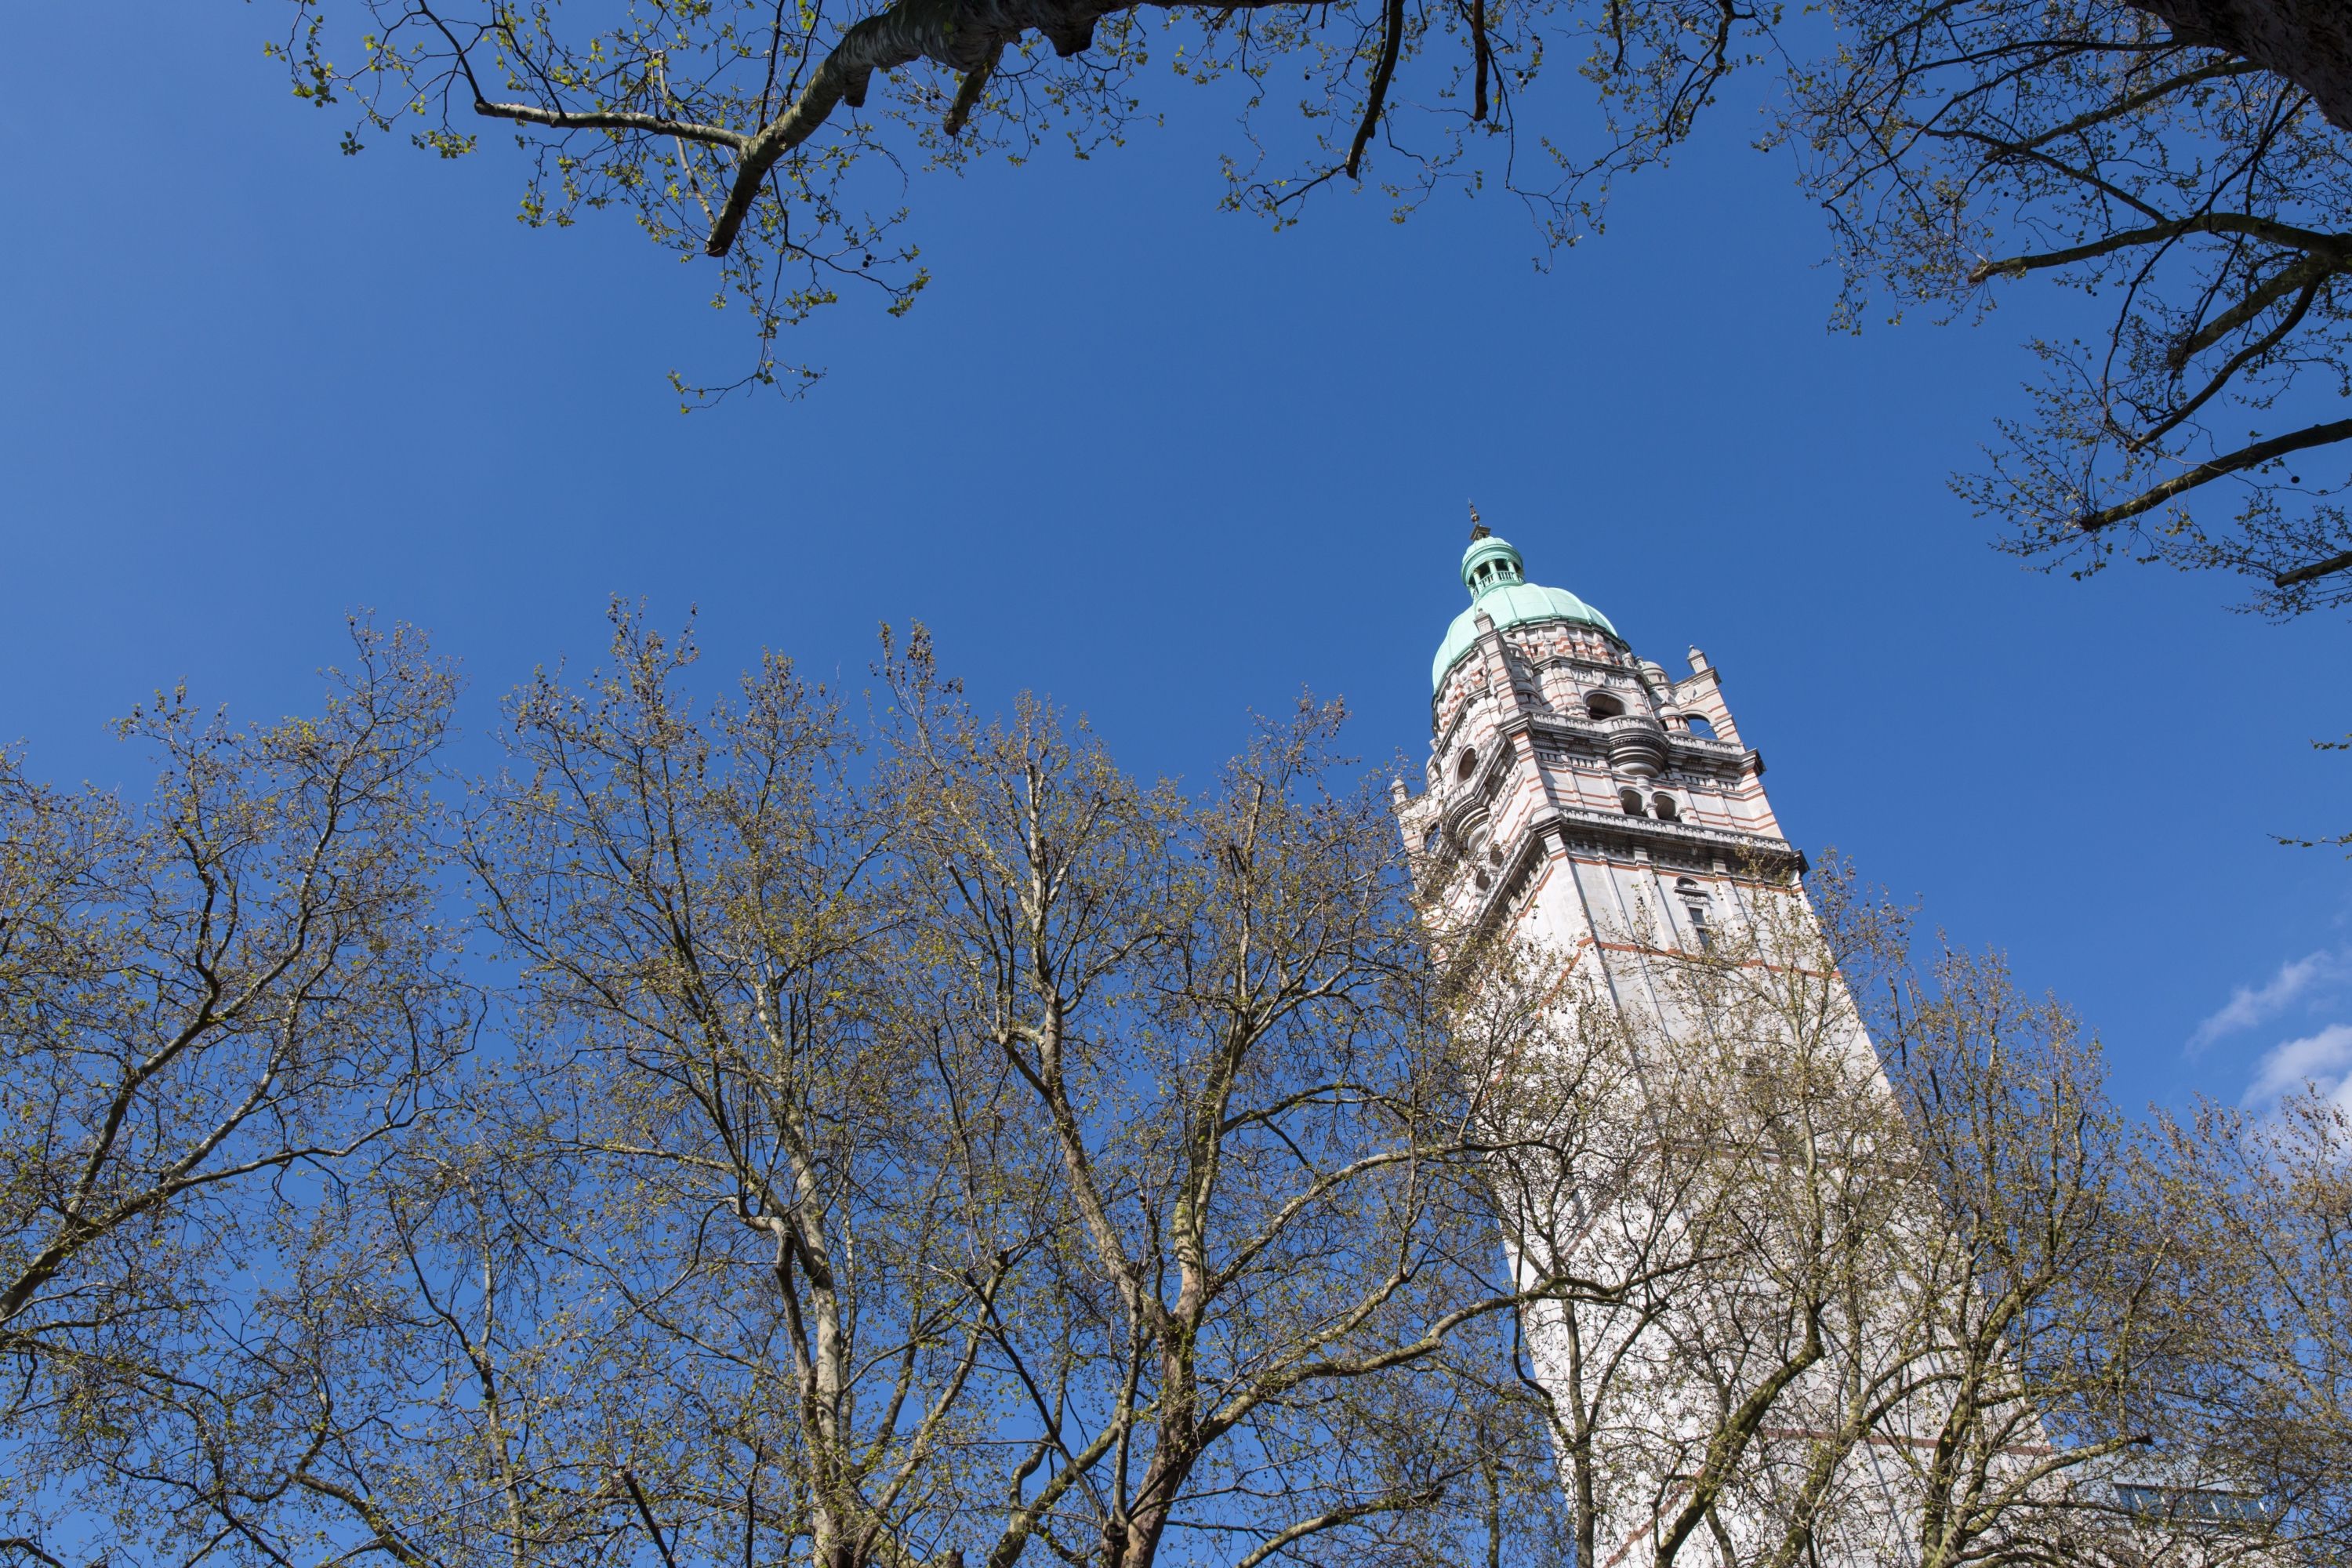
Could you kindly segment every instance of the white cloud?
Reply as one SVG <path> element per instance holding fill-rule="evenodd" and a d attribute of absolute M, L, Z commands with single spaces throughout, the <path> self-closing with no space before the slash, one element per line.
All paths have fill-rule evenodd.
<path fill-rule="evenodd" d="M 2268 1105 L 2311 1084 L 2334 1100 L 2352 1105 L 2352 1025 L 2336 1023 L 2311 1036 L 2283 1043 L 2264 1054 L 2257 1067 L 2257 1075 L 2244 1095 L 2244 1103 L 2251 1107 Z"/>
<path fill-rule="evenodd" d="M 2189 1041 L 2189 1050 L 2196 1051 L 2227 1036 L 2256 1026 L 2280 1015 L 2296 1003 L 2352 973 L 2352 950 L 2315 952 L 2282 964 L 2275 975 L 2259 987 L 2239 986 L 2223 1006 L 2200 1022 Z"/>

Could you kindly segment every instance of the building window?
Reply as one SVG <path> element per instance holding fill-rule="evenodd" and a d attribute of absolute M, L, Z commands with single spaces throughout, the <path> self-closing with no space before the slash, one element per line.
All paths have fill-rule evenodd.
<path fill-rule="evenodd" d="M 1678 820 L 1678 811 L 1672 795 L 1661 792 L 1653 798 L 1655 816 L 1661 820 L 1671 821 Z"/>
<path fill-rule="evenodd" d="M 1475 750 L 1465 748 L 1459 759 L 1456 769 L 1457 781 L 1466 782 L 1471 778 L 1475 770 L 1477 759 Z"/>
<path fill-rule="evenodd" d="M 1712 952 L 1715 946 L 1715 933 L 1709 916 L 1710 899 L 1692 878 L 1684 877 L 1676 879 L 1675 893 L 1683 903 L 1688 926 L 1703 950 Z"/>
<path fill-rule="evenodd" d="M 2258 1526 L 2269 1521 L 2276 1511 L 2265 1499 L 2216 1489 L 2119 1484 L 2116 1488 L 2118 1503 L 2126 1511 L 2142 1517 L 2214 1526 Z"/>
<path fill-rule="evenodd" d="M 1623 704 L 1612 695 L 1596 691 L 1587 695 L 1584 703 L 1588 715 L 1595 720 L 1621 716 L 1624 710 Z"/>
<path fill-rule="evenodd" d="M 1707 718 L 1696 714 L 1686 714 L 1684 719 L 1688 732 L 1697 738 L 1712 740 L 1717 738 L 1714 727 Z"/>
<path fill-rule="evenodd" d="M 1621 792 L 1621 805 L 1625 815 L 1637 817 L 1646 816 L 1639 791 L 1629 788 Z"/>

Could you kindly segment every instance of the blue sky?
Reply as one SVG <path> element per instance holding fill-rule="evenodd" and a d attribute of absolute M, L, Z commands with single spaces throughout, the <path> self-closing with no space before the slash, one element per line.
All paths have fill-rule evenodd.
<path fill-rule="evenodd" d="M 1233 129 L 1200 94 L 1168 93 L 1171 124 L 1091 163 L 997 163 L 917 187 L 916 233 L 938 280 L 906 321 L 850 302 L 790 345 L 833 374 L 803 404 L 751 401 L 682 418 L 665 373 L 721 373 L 741 351 L 739 319 L 709 310 L 708 276 L 653 250 L 622 217 L 534 234 L 512 220 L 520 169 L 499 146 L 452 165 L 389 144 L 346 160 L 332 121 L 296 106 L 260 51 L 270 6 L 126 4 L 29 10 L 1 68 L 9 237 L 0 248 L 0 444 L 8 612 L 0 621 L 0 727 L 50 777 L 139 780 L 101 721 L 172 680 L 253 715 L 308 703 L 354 607 L 425 625 L 467 670 L 471 722 L 538 663 L 597 658 L 609 595 L 640 596 L 667 623 L 696 607 L 714 688 L 767 645 L 860 682 L 879 622 L 923 619 L 984 701 L 1033 687 L 1087 713 L 1130 767 L 1204 777 L 1247 723 L 1307 688 L 1348 698 L 1368 757 L 1425 745 L 1428 658 L 1457 606 L 1465 497 L 1526 552 L 1533 577 L 1573 588 L 1672 669 L 1693 642 L 1713 658 L 1791 836 L 1844 851 L 1964 941 L 2007 947 L 2026 982 L 2068 996 L 2105 1034 L 2129 1098 L 2260 1094 L 2283 1073 L 2352 1071 L 2352 887 L 2337 853 L 2278 848 L 2268 836 L 2352 827 L 2352 761 L 2307 745 L 2352 728 L 2342 622 L 2276 627 L 2226 612 L 2230 584 L 2133 569 L 2081 584 L 2024 573 L 1944 489 L 2031 374 L 2021 339 L 2070 326 L 2071 300 L 2020 291 L 1981 327 L 1827 331 L 1826 237 L 1783 161 L 1742 146 L 1734 110 L 1675 167 L 1623 187 L 1607 231 L 1538 274 L 1525 217 L 1508 202 L 1449 195 L 1401 226 L 1378 195 L 1339 196 L 1286 234 L 1213 210 Z"/>

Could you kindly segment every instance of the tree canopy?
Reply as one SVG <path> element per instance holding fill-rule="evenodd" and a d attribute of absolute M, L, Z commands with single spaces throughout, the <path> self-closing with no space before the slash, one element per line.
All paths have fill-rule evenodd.
<path fill-rule="evenodd" d="M 2277 616 L 2342 604 L 2352 592 L 2352 530 L 2342 504 L 2345 418 L 2352 55 L 2343 8 L 2326 0 L 1845 0 L 1822 14 L 1743 0 L 1357 0 L 1343 4 L 1169 5 L 1165 0 L 291 0 L 291 24 L 271 43 L 302 99 L 355 112 L 346 150 L 393 132 L 446 158 L 475 153 L 487 130 L 509 132 L 526 164 L 525 221 L 565 226 L 601 208 L 626 212 L 656 245 L 714 263 L 717 297 L 747 311 L 753 359 L 733 382 L 677 386 L 689 402 L 742 386 L 803 387 L 817 373 L 778 357 L 782 330 L 858 290 L 903 313 L 927 284 L 911 201 L 920 179 L 990 154 L 1108 153 L 1139 121 L 1171 112 L 1168 77 L 1204 87 L 1240 137 L 1223 165 L 1228 206 L 1286 226 L 1334 185 L 1373 185 L 1402 212 L 1451 185 L 1505 192 L 1526 203 L 1546 251 L 1576 241 L 1595 223 L 1612 179 L 1665 157 L 1738 82 L 1768 113 L 1768 141 L 1796 150 L 1847 273 L 1843 320 L 1859 322 L 1868 300 L 1969 315 L 2021 278 L 2046 277 L 2103 300 L 2104 330 L 2032 347 L 2044 367 L 2029 412 L 2000 421 L 1987 471 L 1956 481 L 2021 555 L 2078 574 L 2134 556 L 2247 576 L 2254 609 Z"/>
<path fill-rule="evenodd" d="M 2345 1173 L 2352 1119 L 2314 1093 L 2266 1122 L 2221 1112 L 2134 1126 L 2105 1095 L 2098 1049 L 2061 1006 L 2019 996 L 1997 959 L 1945 950 L 1916 964 L 1909 923 L 1833 866 L 1799 884 L 1787 860 L 1738 870 L 1742 895 L 1697 947 L 1635 921 L 1604 938 L 1655 958 L 1663 1014 L 1613 1007 L 1573 954 L 1442 919 L 1444 860 L 1404 844 L 1383 783 L 1336 751 L 1338 710 L 1312 703 L 1263 726 L 1205 788 L 1136 780 L 1046 703 L 978 715 L 917 637 L 885 656 L 868 707 L 765 659 L 719 702 L 694 689 L 692 647 L 620 615 L 607 668 L 510 694 L 503 767 L 461 779 L 443 758 L 452 682 L 415 637 L 367 635 L 317 714 L 241 730 L 169 699 L 125 726 L 160 763 L 147 800 L 58 791 L 0 765 L 0 1560 L 445 1564 L 804 1563 L 831 1568 L 1560 1563 L 1610 1519 L 1659 1520 L 1649 1568 L 1713 1562 L 1730 1510 L 1780 1568 L 1900 1529 L 1927 1564 L 2219 1563 L 2340 1556 L 2352 1537 Z M 2200 1509 L 2261 1506 L 2217 1535 Z"/>

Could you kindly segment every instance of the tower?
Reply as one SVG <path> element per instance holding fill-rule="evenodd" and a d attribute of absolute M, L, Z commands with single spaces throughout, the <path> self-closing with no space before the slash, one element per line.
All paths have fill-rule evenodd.
<path fill-rule="evenodd" d="M 1637 658 L 1606 616 L 1567 591 L 1528 583 L 1519 551 L 1481 529 L 1463 557 L 1461 574 L 1473 603 L 1453 620 L 1433 666 L 1433 736 L 1427 789 L 1408 813 L 1424 851 L 1452 850 L 1471 861 L 1469 885 L 1450 893 L 1463 910 L 1498 900 L 1532 875 L 1545 887 L 1541 915 L 1556 938 L 1590 932 L 1562 896 L 1626 916 L 1642 896 L 1690 921 L 1697 938 L 1735 862 L 1796 872 L 1801 861 L 1783 838 L 1761 785 L 1762 759 L 1742 742 L 1714 669 L 1694 647 L 1689 676 L 1676 681 L 1659 663 Z"/>
<path fill-rule="evenodd" d="M 1901 1395 L 1929 1337 L 1905 1300 L 1912 1255 L 1934 1224 L 1884 1149 L 1901 1136 L 1899 1113 L 1805 892 L 1805 861 L 1782 835 L 1762 785 L 1762 758 L 1743 741 L 1716 671 L 1696 648 L 1683 678 L 1637 655 L 1607 617 L 1570 592 L 1529 583 L 1519 551 L 1478 527 L 1460 565 L 1472 603 L 1454 619 L 1433 663 L 1432 746 L 1422 793 L 1396 785 L 1396 805 L 1424 906 L 1450 945 L 1501 932 L 1549 955 L 1542 1010 L 1558 1018 L 1557 1038 L 1621 1039 L 1623 1071 L 1570 1108 L 1583 1127 L 1547 1174 L 1522 1163 L 1496 1184 L 1528 1216 L 1506 1237 L 1523 1279 L 1548 1272 L 1583 1279 L 1581 1304 L 1546 1303 L 1523 1315 L 1533 1380 L 1553 1395 L 1554 1443 L 1575 1484 L 1583 1568 L 1766 1563 L 1832 1568 L 1910 1562 L 1920 1493 L 1915 1453 L 1934 1418 Z M 1493 1086 L 1498 1102 L 1535 1101 L 1559 1059 L 1537 1057 Z M 1581 1085 L 1601 1084 L 1589 1053 L 1575 1069 Z"/>

